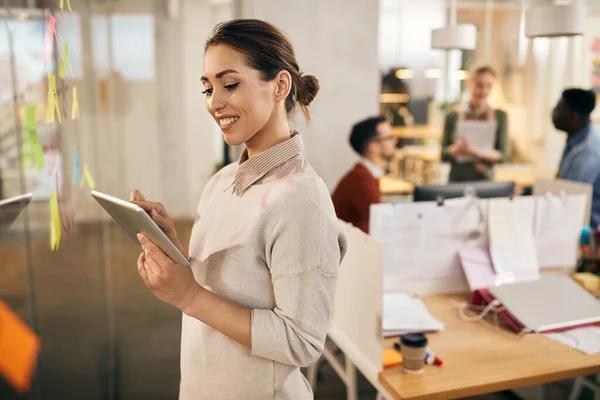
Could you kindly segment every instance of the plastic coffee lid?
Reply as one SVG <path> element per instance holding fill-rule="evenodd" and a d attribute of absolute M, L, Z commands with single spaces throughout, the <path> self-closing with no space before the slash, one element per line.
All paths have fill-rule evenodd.
<path fill-rule="evenodd" d="M 419 348 L 426 347 L 428 342 L 426 336 L 422 333 L 409 333 L 400 336 L 401 341 L 402 345 L 410 347 Z"/>

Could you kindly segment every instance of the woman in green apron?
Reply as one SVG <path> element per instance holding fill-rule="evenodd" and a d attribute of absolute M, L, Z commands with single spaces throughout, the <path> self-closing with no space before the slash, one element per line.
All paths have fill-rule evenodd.
<path fill-rule="evenodd" d="M 442 146 L 442 161 L 451 163 L 449 182 L 485 180 L 492 179 L 493 164 L 504 162 L 510 154 L 510 145 L 507 130 L 508 121 L 507 114 L 501 110 L 496 110 L 489 106 L 487 101 L 496 80 L 496 73 L 490 66 L 483 66 L 474 70 L 470 78 L 470 100 L 466 109 L 451 112 L 446 116 Z M 457 133 L 464 121 L 477 121 L 488 122 L 495 130 L 494 148 L 488 151 L 477 151 L 470 141 L 464 137 L 460 137 Z"/>

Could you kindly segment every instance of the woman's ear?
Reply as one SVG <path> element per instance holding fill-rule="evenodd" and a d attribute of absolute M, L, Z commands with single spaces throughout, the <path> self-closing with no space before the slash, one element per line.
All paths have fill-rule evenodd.
<path fill-rule="evenodd" d="M 281 101 L 285 101 L 291 90 L 292 86 L 292 79 L 290 73 L 285 70 L 281 70 L 275 78 L 276 87 L 275 100 L 277 102 Z"/>

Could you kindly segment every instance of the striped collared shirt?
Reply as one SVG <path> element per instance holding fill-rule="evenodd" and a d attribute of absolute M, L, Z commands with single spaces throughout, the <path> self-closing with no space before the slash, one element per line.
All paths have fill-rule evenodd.
<path fill-rule="evenodd" d="M 250 159 L 246 148 L 240 156 L 237 170 L 235 174 L 233 185 L 233 192 L 240 197 L 252 185 L 272 176 L 282 177 L 288 175 L 291 170 L 295 168 L 295 164 L 289 161 L 302 160 L 304 147 L 301 137 L 297 132 L 293 132 L 291 138 L 272 147 L 251 158 Z"/>

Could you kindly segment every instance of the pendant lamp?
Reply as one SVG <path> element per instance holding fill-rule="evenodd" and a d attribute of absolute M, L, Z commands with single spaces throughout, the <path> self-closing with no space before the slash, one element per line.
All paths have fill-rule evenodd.
<path fill-rule="evenodd" d="M 585 4 L 579 3 L 562 5 L 552 4 L 548 4 L 532 8 L 527 11 L 525 17 L 525 34 L 527 38 L 550 37 L 565 37 L 583 35 L 585 31 L 587 8 Z"/>
<path fill-rule="evenodd" d="M 475 50 L 477 39 L 477 30 L 474 24 L 456 24 L 456 0 L 451 0 L 451 11 L 450 16 L 451 18 L 450 25 L 432 31 L 431 42 L 432 49 L 447 50 Z"/>

